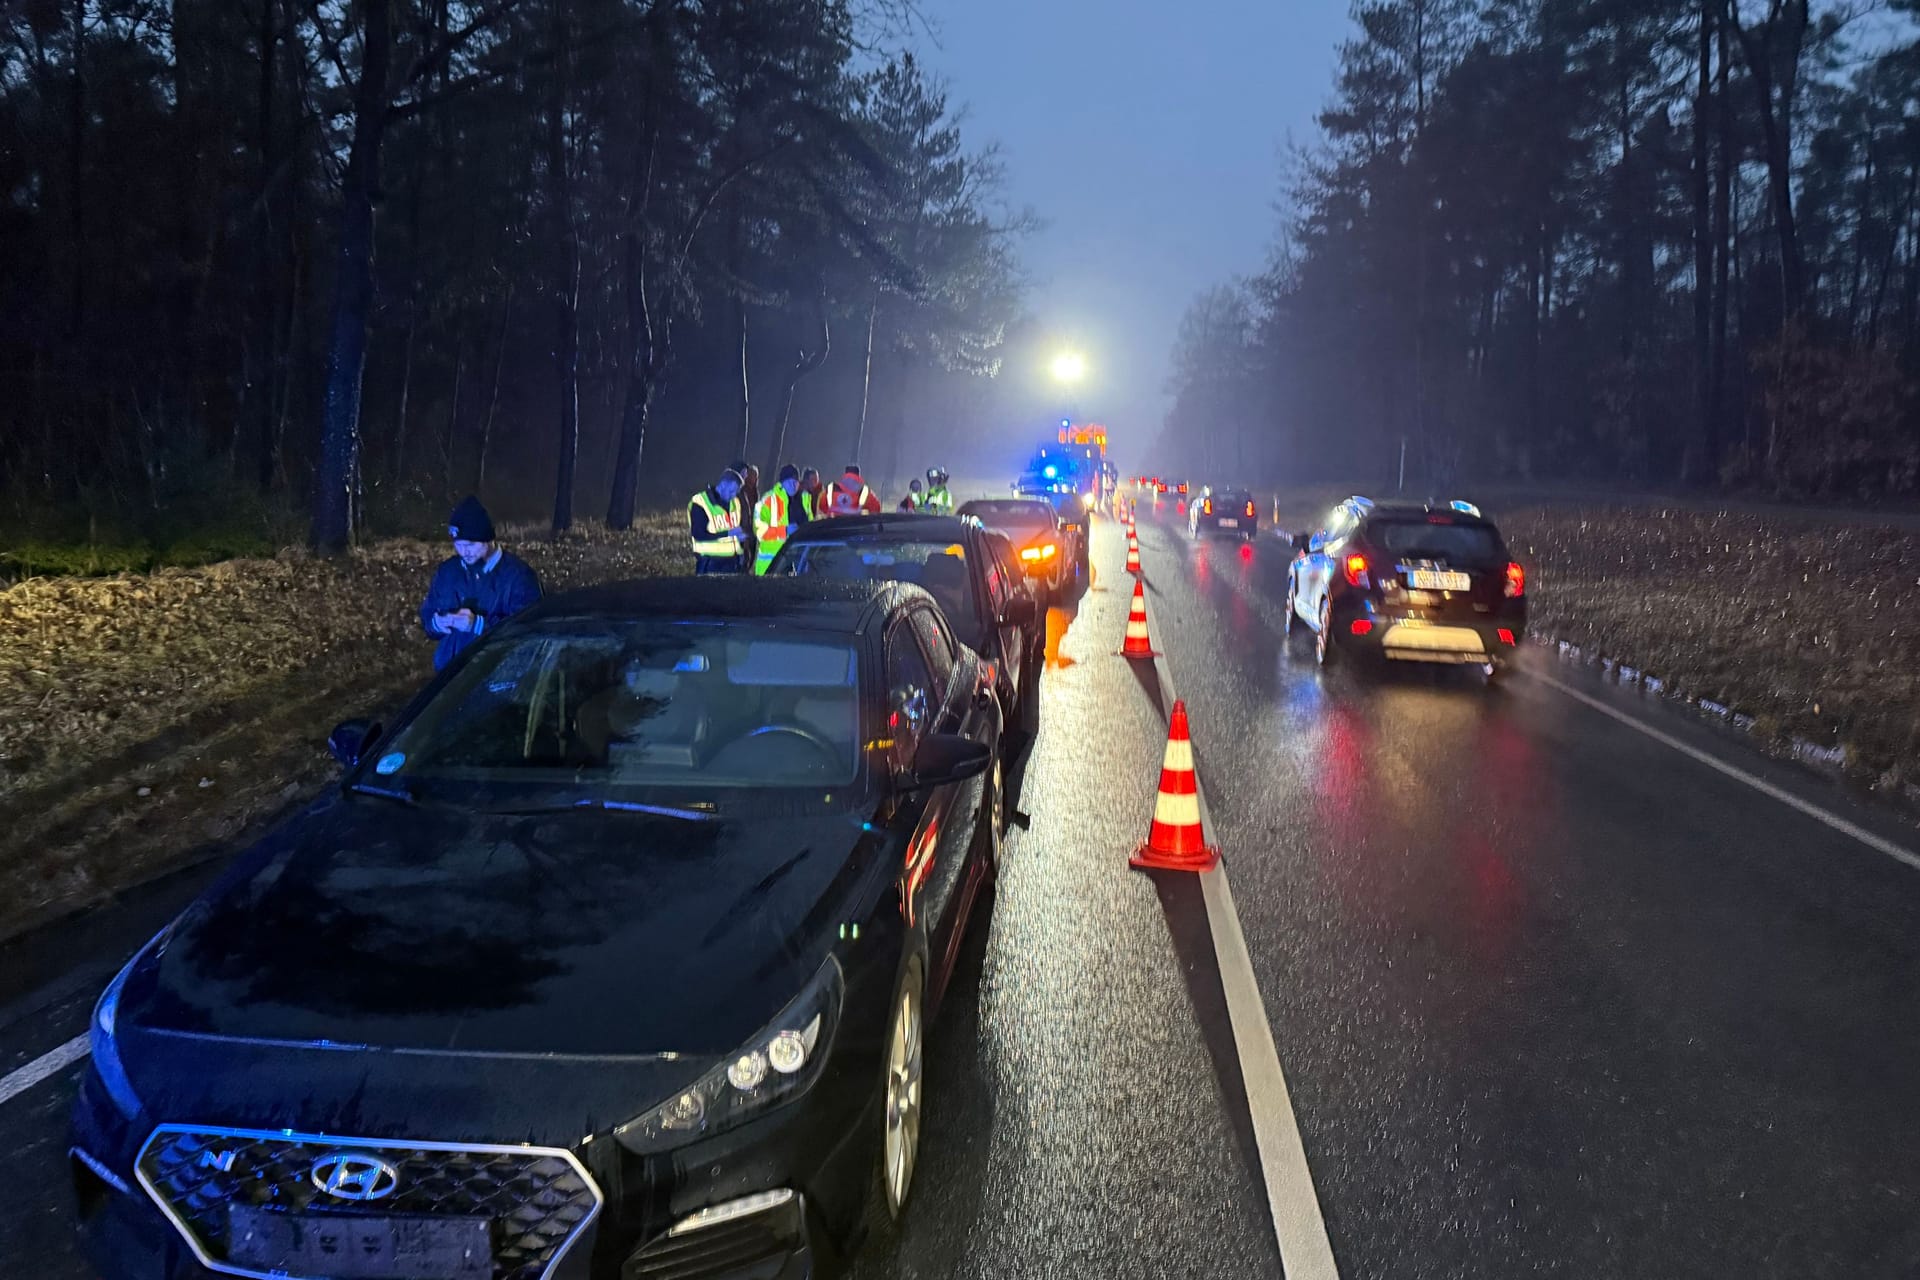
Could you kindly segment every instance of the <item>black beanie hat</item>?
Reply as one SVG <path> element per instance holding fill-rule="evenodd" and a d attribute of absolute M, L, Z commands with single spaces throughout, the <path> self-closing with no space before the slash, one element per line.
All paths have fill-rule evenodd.
<path fill-rule="evenodd" d="M 449 519 L 449 532 L 453 538 L 464 541 L 491 542 L 495 537 L 495 529 L 492 520 L 484 507 L 475 496 L 469 495 L 454 508 Z"/>
<path fill-rule="evenodd" d="M 797 482 L 800 478 L 799 470 L 793 464 L 786 464 L 780 470 L 777 477 L 777 482 L 783 483 L 788 480 L 793 480 Z"/>

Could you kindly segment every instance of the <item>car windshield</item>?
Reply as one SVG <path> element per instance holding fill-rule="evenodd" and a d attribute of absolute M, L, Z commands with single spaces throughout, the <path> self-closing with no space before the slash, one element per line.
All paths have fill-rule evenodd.
<path fill-rule="evenodd" d="M 359 777 L 360 784 L 412 794 L 416 784 L 519 784 L 564 789 L 580 803 L 660 802 L 660 796 L 709 789 L 842 787 L 857 776 L 860 736 L 856 652 L 841 638 L 786 631 L 770 624 L 683 624 L 668 620 L 574 619 L 492 639 L 393 736 L 385 752 Z"/>
<path fill-rule="evenodd" d="M 960 514 L 975 517 L 988 527 L 1003 531 L 1022 541 L 1029 540 L 1043 533 L 1055 531 L 1056 517 L 1052 507 L 1042 502 L 1013 500 L 970 501 L 960 509 Z"/>
<path fill-rule="evenodd" d="M 1393 555 L 1463 564 L 1497 564 L 1505 561 L 1506 553 L 1496 530 L 1487 525 L 1455 523 L 1444 517 L 1429 517 L 1424 519 L 1392 520 L 1374 520 L 1368 524 L 1367 537 L 1384 551 Z"/>
<path fill-rule="evenodd" d="M 827 541 L 810 539 L 788 544 L 772 570 L 864 581 L 901 581 L 917 585 L 930 592 L 960 639 L 970 647 L 979 648 L 981 624 L 964 546 L 956 542 L 873 538 Z"/>

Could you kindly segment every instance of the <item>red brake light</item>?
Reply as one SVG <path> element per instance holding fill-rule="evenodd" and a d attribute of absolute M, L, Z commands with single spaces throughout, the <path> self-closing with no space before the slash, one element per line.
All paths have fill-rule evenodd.
<path fill-rule="evenodd" d="M 1369 586 L 1369 563 L 1364 555 L 1356 553 L 1346 557 L 1344 564 L 1345 578 L 1349 585 L 1360 587 Z"/>
<path fill-rule="evenodd" d="M 1509 628 L 1500 628 L 1496 631 L 1501 642 L 1510 646 L 1516 644 L 1514 634 Z"/>
<path fill-rule="evenodd" d="M 1373 629 L 1373 623 L 1370 619 L 1362 618 L 1355 618 L 1350 625 L 1351 633 L 1355 635 L 1366 635 Z"/>
<path fill-rule="evenodd" d="M 1212 500 L 1209 498 L 1204 501 L 1203 513 L 1210 515 L 1212 514 Z"/>
<path fill-rule="evenodd" d="M 1505 595 L 1510 598 L 1524 596 L 1526 575 L 1524 567 L 1516 562 L 1509 562 L 1506 567 L 1506 576 Z"/>
<path fill-rule="evenodd" d="M 1252 517 L 1256 515 L 1255 504 L 1249 500 L 1246 507 L 1246 512 L 1247 516 Z"/>

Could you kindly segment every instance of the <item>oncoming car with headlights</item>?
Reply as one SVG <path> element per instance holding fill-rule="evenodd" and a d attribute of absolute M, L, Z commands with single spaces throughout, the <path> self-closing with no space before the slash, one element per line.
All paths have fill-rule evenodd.
<path fill-rule="evenodd" d="M 972 912 L 1000 857 L 999 711 L 978 658 L 955 641 L 924 591 L 897 583 L 705 578 L 610 585 L 554 598 L 490 634 L 431 684 L 389 731 L 349 722 L 331 742 L 350 767 L 341 788 L 271 834 L 120 971 L 98 1004 L 70 1138 L 82 1236 L 95 1268 L 112 1280 L 239 1276 L 555 1280 L 802 1276 L 903 1212 L 919 1158 L 923 1038 Z"/>

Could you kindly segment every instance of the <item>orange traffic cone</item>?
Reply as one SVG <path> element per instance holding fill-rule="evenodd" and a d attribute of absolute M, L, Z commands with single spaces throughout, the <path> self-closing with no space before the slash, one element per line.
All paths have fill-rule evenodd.
<path fill-rule="evenodd" d="M 1218 849 L 1206 845 L 1200 818 L 1197 785 L 1184 701 L 1175 701 L 1153 817 L 1147 842 L 1132 856 L 1130 863 L 1134 868 L 1203 872 L 1213 869 L 1219 861 Z"/>
<path fill-rule="evenodd" d="M 1159 656 L 1151 647 L 1145 605 L 1144 584 L 1136 578 L 1123 647 L 1118 656 L 1140 659 L 1148 659 Z"/>
<path fill-rule="evenodd" d="M 1143 572 L 1139 553 L 1137 538 L 1129 532 L 1126 571 L 1138 575 Z"/>

